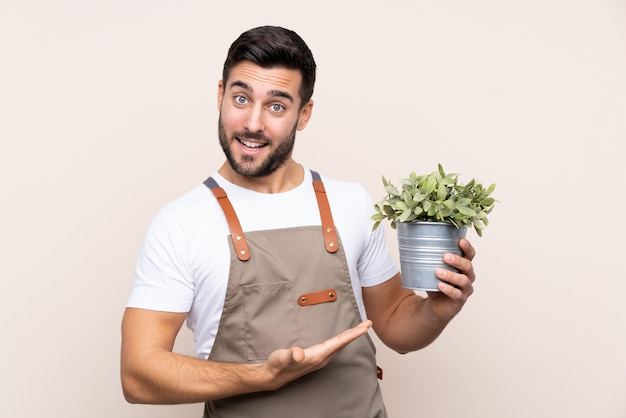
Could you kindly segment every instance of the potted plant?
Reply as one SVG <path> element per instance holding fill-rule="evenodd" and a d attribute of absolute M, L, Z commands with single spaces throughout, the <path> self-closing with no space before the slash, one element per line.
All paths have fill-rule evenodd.
<path fill-rule="evenodd" d="M 443 254 L 449 252 L 462 255 L 457 242 L 465 236 L 468 228 L 473 228 L 480 237 L 488 224 L 488 216 L 497 201 L 491 195 L 495 188 L 495 183 L 486 188 L 474 178 L 466 184 L 459 183 L 458 174 L 445 172 L 440 163 L 437 170 L 432 173 L 418 176 L 412 171 L 408 177 L 399 180 L 401 187 L 397 187 L 383 176 L 382 180 L 386 195 L 381 201 L 375 204 L 376 213 L 372 216 L 374 231 L 385 218 L 391 222 L 391 227 L 397 230 L 403 286 L 415 290 L 438 291 L 438 280 L 435 275 L 435 270 L 439 268 L 455 270 L 443 262 Z"/>

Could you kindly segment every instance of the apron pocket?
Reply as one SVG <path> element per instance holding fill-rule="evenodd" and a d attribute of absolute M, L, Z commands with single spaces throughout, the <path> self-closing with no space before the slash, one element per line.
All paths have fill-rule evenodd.
<path fill-rule="evenodd" d="M 283 281 L 281 282 L 243 285 L 242 289 L 244 297 L 244 334 L 248 360 L 264 360 L 268 358 L 269 354 L 277 349 L 290 348 L 298 343 L 296 319 L 297 311 L 291 282 Z"/>

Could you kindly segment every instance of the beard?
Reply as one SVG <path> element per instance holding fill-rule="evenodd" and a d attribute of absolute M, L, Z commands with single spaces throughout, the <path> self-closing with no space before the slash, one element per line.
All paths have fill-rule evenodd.
<path fill-rule="evenodd" d="M 246 155 L 242 156 L 240 161 L 236 160 L 231 149 L 232 142 L 238 142 L 236 138 L 262 140 L 269 146 L 273 141 L 259 133 L 245 132 L 234 132 L 229 139 L 225 131 L 220 115 L 218 123 L 218 133 L 220 144 L 228 162 L 232 169 L 239 175 L 249 177 L 263 177 L 271 174 L 283 165 L 291 157 L 295 142 L 295 138 L 297 129 L 297 122 L 287 137 L 280 141 L 278 146 L 262 161 L 259 157 Z"/>

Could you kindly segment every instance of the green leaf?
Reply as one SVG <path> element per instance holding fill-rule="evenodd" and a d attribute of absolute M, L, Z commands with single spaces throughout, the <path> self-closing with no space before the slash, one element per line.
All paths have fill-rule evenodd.
<path fill-rule="evenodd" d="M 443 168 L 441 163 L 438 163 L 438 172 L 443 179 L 446 176 Z"/>
<path fill-rule="evenodd" d="M 400 194 L 400 193 L 397 188 L 393 185 L 392 184 L 388 184 L 384 188 L 387 193 L 392 196 L 399 196 Z"/>
<path fill-rule="evenodd" d="M 406 211 L 411 209 L 410 208 L 404 201 L 400 201 L 396 203 L 396 208 L 402 211 Z"/>
<path fill-rule="evenodd" d="M 437 200 L 442 201 L 446 200 L 448 188 L 443 184 L 440 184 L 438 187 L 437 192 Z"/>
<path fill-rule="evenodd" d="M 449 176 L 442 178 L 442 183 L 446 185 L 451 185 L 455 184 L 457 180 L 456 179 Z"/>
<path fill-rule="evenodd" d="M 468 207 L 462 206 L 461 206 L 456 209 L 460 212 L 458 213 L 460 213 L 467 216 L 475 216 L 476 214 L 476 212 L 472 209 Z"/>
<path fill-rule="evenodd" d="M 406 222 L 413 214 L 411 210 L 410 209 L 403 211 L 398 220 L 401 222 Z"/>
<path fill-rule="evenodd" d="M 436 179 L 432 178 L 428 178 L 422 183 L 424 184 L 420 187 L 423 189 L 423 193 L 427 196 L 431 194 L 435 189 L 437 187 L 437 183 Z"/>
<path fill-rule="evenodd" d="M 450 208 L 443 206 L 441 208 L 440 213 L 443 218 L 449 217 L 452 215 L 453 211 L 454 210 Z"/>
<path fill-rule="evenodd" d="M 378 223 L 387 218 L 388 217 L 382 214 L 375 214 L 371 216 L 371 220 L 378 222 Z"/>
<path fill-rule="evenodd" d="M 388 205 L 387 205 L 383 208 L 385 213 L 388 217 L 393 218 L 395 213 L 395 211 L 392 206 Z"/>

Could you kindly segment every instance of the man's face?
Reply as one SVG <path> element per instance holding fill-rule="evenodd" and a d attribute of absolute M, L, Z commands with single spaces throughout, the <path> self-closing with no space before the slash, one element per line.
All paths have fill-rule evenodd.
<path fill-rule="evenodd" d="M 299 71 L 279 67 L 267 69 L 245 61 L 233 67 L 226 85 L 221 80 L 218 89 L 218 104 L 220 112 L 219 125 L 219 140 L 230 165 L 237 174 L 248 177 L 260 177 L 269 175 L 285 164 L 291 157 L 297 131 L 306 127 L 313 106 L 311 101 L 300 110 L 301 100 L 299 94 L 301 75 Z"/>

